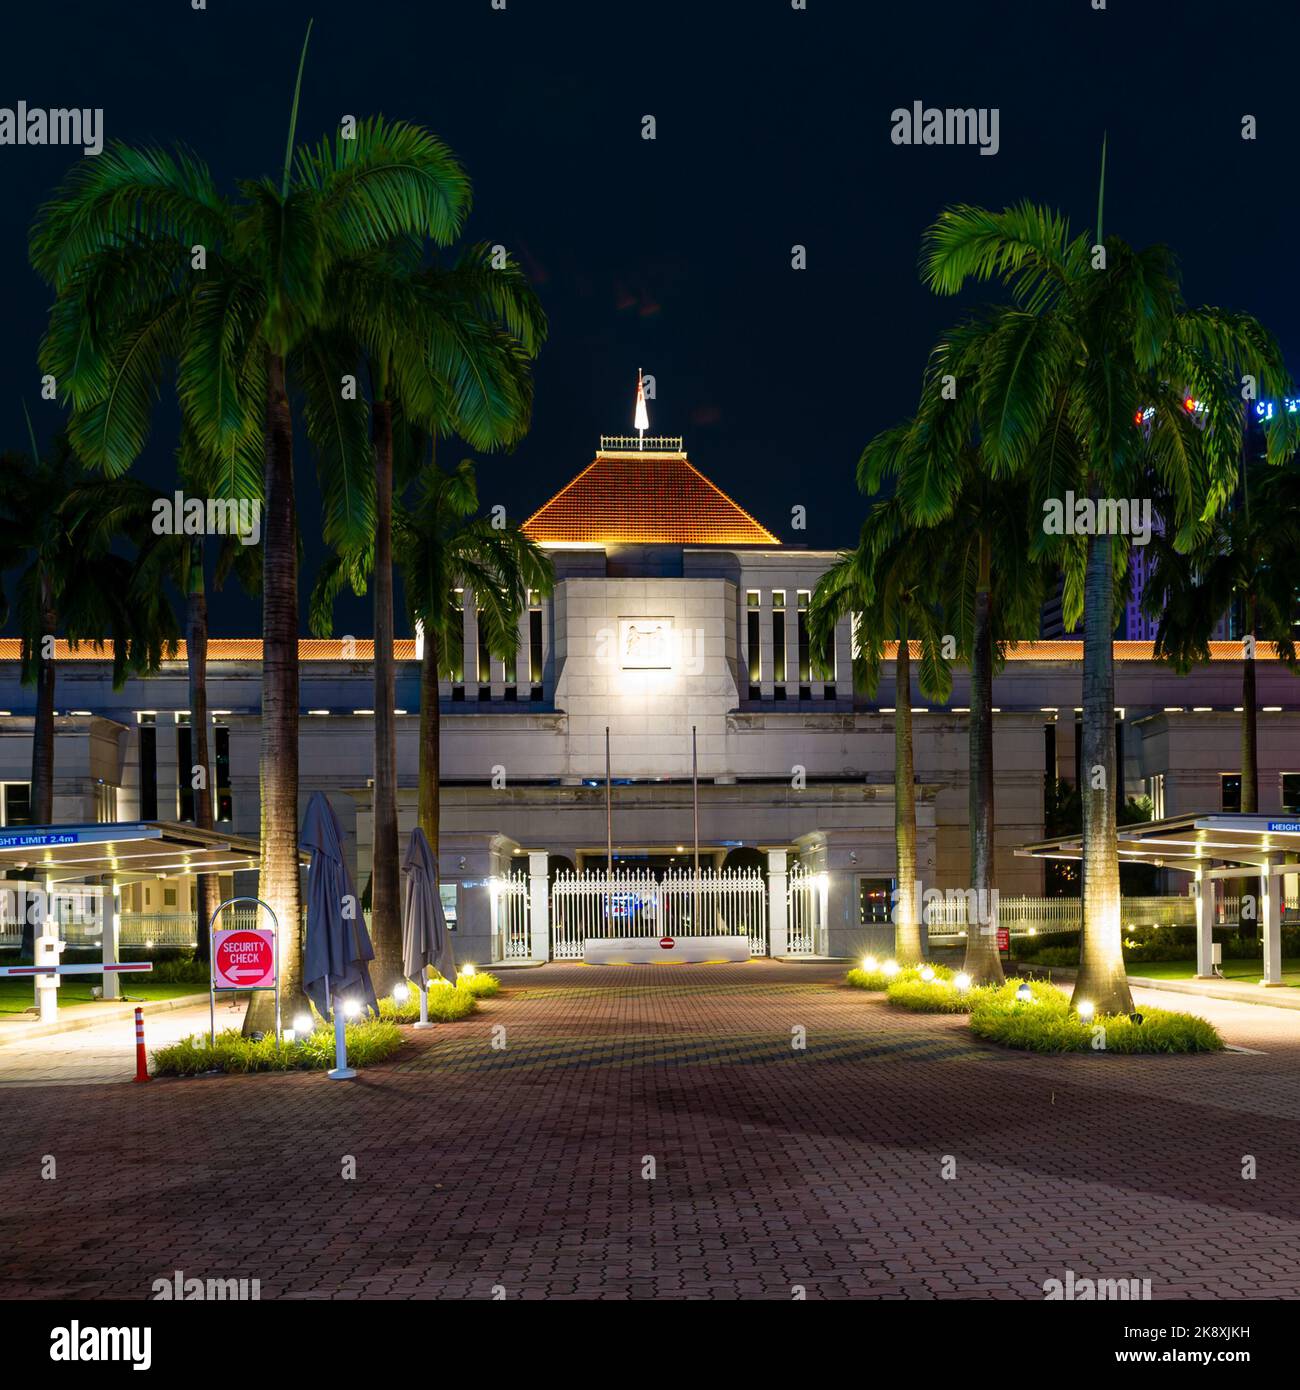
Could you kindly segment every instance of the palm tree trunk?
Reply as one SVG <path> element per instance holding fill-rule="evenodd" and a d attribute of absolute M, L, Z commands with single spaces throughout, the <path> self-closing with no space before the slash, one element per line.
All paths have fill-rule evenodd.
<path fill-rule="evenodd" d="M 194 537 L 189 543 L 187 622 L 187 665 L 192 766 L 202 775 L 194 796 L 194 815 L 196 828 L 211 830 L 214 826 L 213 803 L 213 771 L 209 756 L 208 730 L 209 726 L 206 675 L 208 633 L 202 537 Z M 219 883 L 216 875 L 204 874 L 197 877 L 197 959 L 206 961 L 209 957 L 208 925 L 219 901 Z"/>
<path fill-rule="evenodd" d="M 1254 814 L 1258 812 L 1258 765 L 1256 668 L 1254 655 L 1243 657 L 1242 690 L 1240 796 L 1240 812 Z M 1256 911 L 1249 917 L 1239 916 L 1239 931 L 1243 937 L 1254 938 L 1258 931 L 1259 919 Z M 1253 596 L 1248 596 L 1246 614 L 1248 635 L 1254 638 L 1256 626 L 1256 604 Z M 1264 880 L 1255 880 L 1255 904 L 1263 903 Z M 1246 649 L 1253 652 L 1253 644 Z"/>
<path fill-rule="evenodd" d="M 1258 765 L 1256 667 L 1253 654 L 1243 658 L 1240 791 L 1240 810 L 1244 813 L 1258 813 Z M 1254 639 L 1256 626 L 1256 605 L 1253 596 L 1247 599 L 1247 634 Z"/>
<path fill-rule="evenodd" d="M 33 824 L 48 825 L 53 822 L 54 732 L 54 705 L 56 670 L 53 647 L 57 617 L 49 600 L 49 580 L 43 576 L 41 584 L 45 601 L 42 617 L 43 632 L 39 637 L 35 652 L 37 696 L 34 731 L 32 771 L 31 813 Z M 51 649 L 49 657 L 45 655 L 47 642 Z"/>
<path fill-rule="evenodd" d="M 1122 954 L 1122 924 L 1117 839 L 1115 716 L 1113 652 L 1113 565 L 1109 535 L 1090 536 L 1085 580 L 1082 763 L 1078 776 L 1082 809 L 1082 924 L 1080 966 L 1072 1002 L 1091 1001 L 1098 1014 L 1130 1013 L 1133 1007 Z"/>
<path fill-rule="evenodd" d="M 901 965 L 915 964 L 923 958 L 923 936 L 919 918 L 916 870 L 916 823 L 909 642 L 905 631 L 899 638 L 895 669 L 895 827 L 897 874 L 895 916 L 895 957 Z"/>
<path fill-rule="evenodd" d="M 393 443 L 391 402 L 376 400 L 371 411 L 376 485 L 376 527 L 374 577 L 374 753 L 371 933 L 375 954 L 373 981 L 378 993 L 387 993 L 402 976 L 402 956 L 397 802 L 396 787 L 394 624 L 392 549 Z"/>
<path fill-rule="evenodd" d="M 273 908 L 280 926 L 281 993 L 286 1013 L 294 1010 L 301 987 L 300 886 L 298 859 L 299 676 L 298 671 L 298 586 L 292 424 L 286 389 L 283 357 L 272 355 L 269 360 L 264 479 L 265 514 L 263 566 L 263 666 L 260 775 L 261 813 L 259 895 Z M 266 990 L 253 995 L 244 1024 L 244 1032 L 267 1031 L 272 1025 L 272 995 Z"/>
<path fill-rule="evenodd" d="M 436 858 L 439 844 L 440 716 L 439 691 L 439 651 L 436 632 L 426 625 L 421 671 L 418 813 L 420 825 Z"/>
<path fill-rule="evenodd" d="M 57 668 L 52 649 L 57 617 L 48 601 L 49 581 L 43 578 L 42 587 L 46 602 L 42 623 L 44 631 L 38 638 L 35 654 L 37 695 L 33 734 L 31 808 L 32 822 L 37 825 L 50 825 L 53 821 L 53 789 L 55 744 L 54 705 Z M 23 920 L 18 961 L 26 963 L 34 960 L 35 925 L 27 912 Z M 51 648 L 50 656 L 45 655 L 47 637 Z"/>
<path fill-rule="evenodd" d="M 970 670 L 968 810 L 970 827 L 971 902 L 976 911 L 968 911 L 964 968 L 976 985 L 1003 983 L 1004 975 L 997 947 L 997 915 L 993 891 L 995 873 L 992 684 L 991 555 L 988 537 L 980 536 L 980 573 L 975 599 L 974 628 Z"/>

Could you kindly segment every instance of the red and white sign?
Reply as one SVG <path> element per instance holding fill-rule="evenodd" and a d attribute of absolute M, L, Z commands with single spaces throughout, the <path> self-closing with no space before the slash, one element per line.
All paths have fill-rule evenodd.
<path fill-rule="evenodd" d="M 665 936 L 660 939 L 659 946 L 664 950 L 672 950 L 675 944 L 674 939 L 670 936 Z"/>
<path fill-rule="evenodd" d="M 997 930 L 997 950 L 1000 952 L 1009 952 L 1010 948 L 1010 942 L 1009 929 L 999 927 Z"/>
<path fill-rule="evenodd" d="M 274 987 L 276 975 L 275 933 L 271 930 L 250 930 L 239 929 L 214 932 L 212 953 L 214 986 L 217 990 L 269 989 Z"/>

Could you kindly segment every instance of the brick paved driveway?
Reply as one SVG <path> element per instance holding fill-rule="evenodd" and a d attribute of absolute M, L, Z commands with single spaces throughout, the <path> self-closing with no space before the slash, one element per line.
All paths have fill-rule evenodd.
<path fill-rule="evenodd" d="M 4 1144 L 0 1156 L 0 1297 L 147 1296 L 155 1277 L 258 1277 L 264 1297 L 491 1297 L 498 1286 L 511 1298 L 771 1298 L 916 1297 L 1038 1298 L 1047 1277 L 1151 1278 L 1155 1298 L 1300 1298 L 1300 1014 L 1225 1003 L 1228 1040 L 1259 1050 L 1204 1058 L 1022 1057 L 972 1043 L 959 1020 L 905 1014 L 838 986 L 835 968 L 755 963 L 739 966 L 589 968 L 560 966 L 506 975 L 507 991 L 468 1022 L 415 1034 L 395 1061 L 344 1085 L 316 1075 L 113 1084 L 6 1085 L 0 1056 Z M 43 1154 L 56 1156 L 57 1181 L 40 1180 Z M 1243 1155 L 1254 1155 L 1258 1177 L 1242 1180 Z M 792 1049 L 795 1028 L 806 1029 L 807 1050 Z M 341 1177 L 347 1156 L 355 1158 L 356 1180 Z"/>

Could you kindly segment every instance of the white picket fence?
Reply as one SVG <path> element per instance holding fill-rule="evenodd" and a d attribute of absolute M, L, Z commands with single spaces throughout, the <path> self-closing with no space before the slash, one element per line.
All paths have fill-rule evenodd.
<path fill-rule="evenodd" d="M 527 876 L 517 875 L 493 880 L 491 887 L 493 898 L 493 959 L 499 961 L 532 959 L 530 886 Z"/>
<path fill-rule="evenodd" d="M 551 889 L 552 955 L 556 960 L 581 959 L 586 938 L 655 938 L 665 936 L 748 935 L 752 954 L 764 955 L 767 948 L 767 896 L 764 876 L 757 868 L 700 873 L 698 880 L 691 871 L 671 871 L 661 878 L 646 870 L 615 871 L 613 875 L 564 871 L 557 875 Z"/>
<path fill-rule="evenodd" d="M 999 897 L 997 905 L 997 925 L 1014 936 L 1044 935 L 1081 930 L 1082 921 L 1081 898 Z M 1158 925 L 1194 925 L 1195 905 L 1191 896 L 1161 896 L 1157 897 L 1126 897 L 1121 900 L 1122 920 L 1124 927 Z M 969 897 L 955 889 L 941 900 L 922 900 L 922 910 L 931 937 L 963 935 L 968 925 Z"/>

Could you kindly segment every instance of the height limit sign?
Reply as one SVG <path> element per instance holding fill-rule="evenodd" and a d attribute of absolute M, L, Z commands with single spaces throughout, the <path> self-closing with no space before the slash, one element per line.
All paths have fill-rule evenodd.
<path fill-rule="evenodd" d="M 253 990 L 274 988 L 276 976 L 276 956 L 273 930 L 239 930 L 214 932 L 212 953 L 214 988 L 218 990 Z"/>

